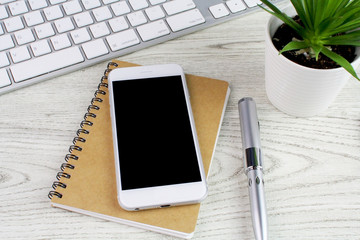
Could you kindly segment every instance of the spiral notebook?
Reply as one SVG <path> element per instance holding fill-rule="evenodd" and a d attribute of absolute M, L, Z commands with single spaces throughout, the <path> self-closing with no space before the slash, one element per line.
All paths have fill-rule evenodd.
<path fill-rule="evenodd" d="M 183 238 L 191 238 L 194 232 L 200 208 L 200 204 L 181 206 L 163 209 L 158 209 L 130 212 L 123 210 L 119 205 L 117 200 L 112 138 L 109 104 L 107 90 L 107 74 L 116 67 L 130 67 L 136 65 L 115 60 L 110 62 L 91 102 L 78 131 L 69 150 L 70 153 L 65 156 L 65 161 L 61 166 L 61 171 L 56 175 L 57 180 L 53 184 L 54 191 L 49 192 L 52 206 L 104 219 Z M 186 75 L 195 122 L 205 171 L 207 176 L 209 170 L 230 90 L 228 82 L 224 81 L 191 75 Z"/>

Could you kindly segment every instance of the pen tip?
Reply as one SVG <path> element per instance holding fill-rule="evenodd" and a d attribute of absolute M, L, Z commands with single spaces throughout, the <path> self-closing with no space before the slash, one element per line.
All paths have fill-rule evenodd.
<path fill-rule="evenodd" d="M 245 98 L 241 98 L 238 102 L 238 104 L 244 101 L 251 101 L 254 99 L 250 97 L 243 97 Z"/>

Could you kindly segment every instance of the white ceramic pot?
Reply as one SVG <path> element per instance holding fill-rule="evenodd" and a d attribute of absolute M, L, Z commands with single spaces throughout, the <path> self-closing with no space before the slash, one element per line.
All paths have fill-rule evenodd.
<path fill-rule="evenodd" d="M 271 39 L 277 29 L 283 23 L 273 16 L 269 20 L 266 30 L 265 67 L 265 76 L 266 92 L 269 99 L 274 106 L 285 113 L 295 116 L 302 117 L 308 117 L 316 115 L 327 109 L 332 102 L 351 76 L 347 71 L 342 68 L 330 69 L 316 69 L 305 67 L 295 63 L 281 55 L 274 46 Z M 360 65 L 360 51 L 357 47 L 357 57 L 352 63 L 355 70 Z M 283 11 L 290 16 L 295 16 L 296 12 L 291 5 Z"/>

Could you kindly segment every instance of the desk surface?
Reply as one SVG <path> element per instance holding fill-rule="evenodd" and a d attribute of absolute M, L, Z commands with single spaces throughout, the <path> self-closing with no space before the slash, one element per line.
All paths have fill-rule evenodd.
<path fill-rule="evenodd" d="M 250 15 L 153 47 L 119 58 L 123 60 L 140 64 L 175 63 L 181 64 L 186 72 L 229 81 L 232 90 L 223 122 L 209 179 L 209 196 L 202 204 L 194 239 L 233 239 L 252 240 L 253 236 L 246 180 L 242 167 L 241 141 L 237 105 L 237 101 L 244 96 L 251 96 L 257 101 L 265 166 L 265 182 L 268 211 L 270 240 L 311 240 L 316 239 L 333 240 L 337 239 L 360 240 L 360 82 L 351 79 L 328 110 L 314 118 L 295 118 L 278 111 L 267 99 L 264 87 L 264 27 L 269 15 L 261 10 Z M 82 118 L 106 65 L 106 62 L 1 96 L 0 133 L 0 239 L 9 239 L 176 239 L 167 236 L 50 207 L 50 202 L 47 195 Z"/>

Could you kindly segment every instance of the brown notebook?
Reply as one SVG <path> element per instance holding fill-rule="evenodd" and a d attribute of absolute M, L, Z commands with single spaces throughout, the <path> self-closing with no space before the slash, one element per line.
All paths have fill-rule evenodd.
<path fill-rule="evenodd" d="M 195 230 L 200 204 L 181 206 L 163 209 L 158 209 L 130 212 L 123 210 L 119 205 L 117 199 L 111 125 L 107 90 L 107 74 L 116 67 L 130 67 L 136 65 L 131 63 L 116 61 L 110 62 L 85 116 L 74 140 L 74 145 L 70 146 L 70 153 L 65 156 L 66 161 L 61 167 L 62 172 L 57 173 L 57 180 L 53 185 L 54 190 L 49 193 L 53 206 L 84 214 L 154 231 L 183 238 L 191 238 Z M 186 75 L 190 98 L 206 175 L 208 174 L 221 124 L 229 94 L 229 82 L 191 75 Z"/>

